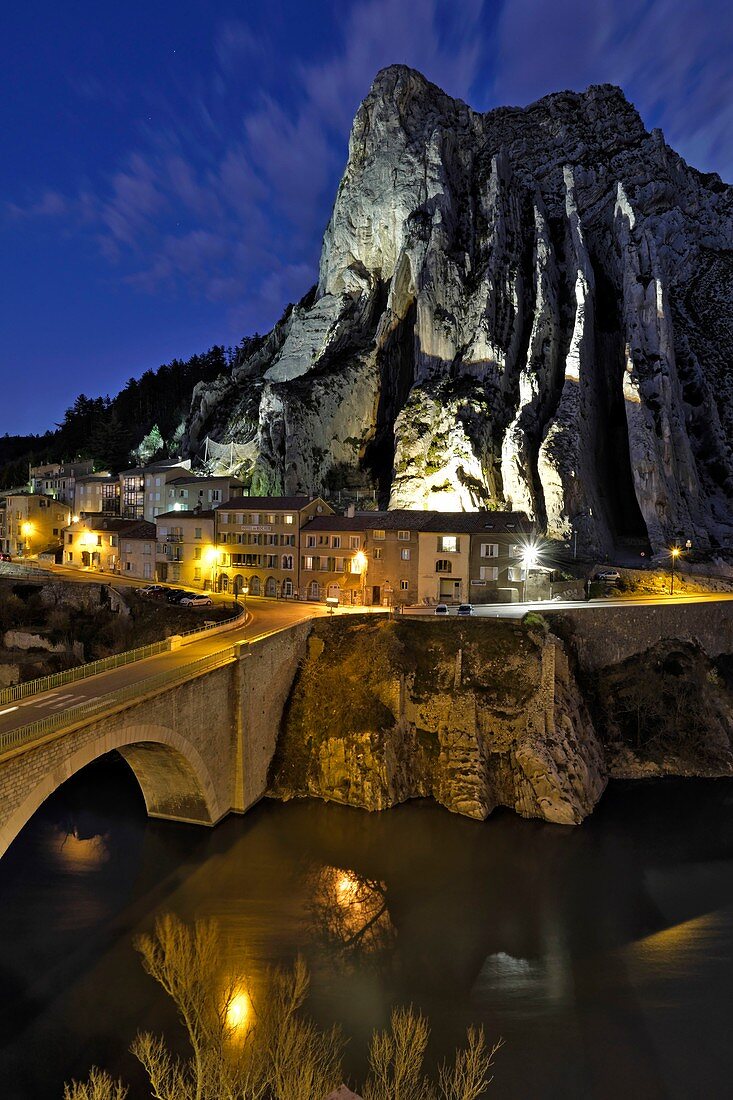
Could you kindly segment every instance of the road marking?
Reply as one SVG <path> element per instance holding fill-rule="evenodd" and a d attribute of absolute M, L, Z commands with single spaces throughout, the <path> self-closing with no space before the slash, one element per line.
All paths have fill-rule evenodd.
<path fill-rule="evenodd" d="M 4 715 L 10 713 L 19 709 L 17 705 L 4 709 L 5 710 L 0 710 L 0 715 Z"/>

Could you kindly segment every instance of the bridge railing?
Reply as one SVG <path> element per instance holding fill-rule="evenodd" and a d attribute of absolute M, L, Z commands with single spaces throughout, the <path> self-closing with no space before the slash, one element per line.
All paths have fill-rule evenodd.
<path fill-rule="evenodd" d="M 123 704 L 173 685 L 178 682 L 186 681 L 229 663 L 237 657 L 239 647 L 232 645 L 200 659 L 154 675 L 109 693 L 40 719 L 32 723 L 0 734 L 0 756 L 36 741 L 64 727 L 70 727 L 87 718 L 94 717 Z"/>
<path fill-rule="evenodd" d="M 170 651 L 172 639 L 168 638 L 161 641 L 113 655 L 47 676 L 10 686 L 0 690 L 0 704 L 14 702 L 74 682 Z M 203 636 L 223 627 L 235 624 L 242 616 L 241 609 L 238 613 L 226 619 L 214 622 L 204 627 L 196 627 L 175 636 L 192 640 L 197 635 Z"/>

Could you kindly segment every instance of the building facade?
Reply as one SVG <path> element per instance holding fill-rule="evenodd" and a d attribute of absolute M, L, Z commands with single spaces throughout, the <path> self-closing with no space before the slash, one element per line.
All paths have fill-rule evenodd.
<path fill-rule="evenodd" d="M 317 515 L 333 513 L 331 507 L 323 499 L 303 496 L 285 497 L 250 497 L 233 498 L 215 509 L 215 526 L 218 555 L 215 585 L 218 591 L 241 592 L 246 582 L 251 595 L 291 598 L 300 596 L 301 584 L 299 573 L 300 533 L 305 523 Z"/>
<path fill-rule="evenodd" d="M 94 464 L 90 459 L 78 462 L 31 467 L 29 471 L 30 491 L 35 494 L 42 494 L 64 502 L 74 507 L 75 497 L 75 486 L 78 479 L 92 474 Z"/>
<path fill-rule="evenodd" d="M 0 542 L 0 551 L 16 556 L 32 557 L 60 549 L 63 530 L 71 521 L 71 510 L 65 502 L 45 494 L 24 492 L 5 496 L 4 534 Z"/>
<path fill-rule="evenodd" d="M 73 507 L 74 515 L 80 516 L 91 514 L 120 515 L 120 480 L 109 473 L 102 472 L 92 475 L 76 478 Z"/>
<path fill-rule="evenodd" d="M 210 590 L 215 587 L 217 566 L 219 555 L 216 547 L 214 516 L 213 510 L 164 512 L 156 518 L 157 543 L 156 552 L 156 579 L 164 583 L 179 583 L 189 587 Z"/>
<path fill-rule="evenodd" d="M 197 508 L 208 510 L 215 508 L 233 498 L 241 496 L 244 489 L 244 483 L 238 479 L 228 476 L 179 476 L 168 482 L 166 488 L 167 511 L 192 511 Z"/>
<path fill-rule="evenodd" d="M 190 474 L 190 460 L 170 460 L 151 464 L 145 467 L 136 467 L 123 471 L 119 474 L 120 488 L 120 508 L 122 518 L 145 519 L 151 523 L 158 514 L 168 511 L 166 488 L 167 483 L 177 477 Z"/>
<path fill-rule="evenodd" d="M 138 520 L 128 520 L 116 517 L 95 516 L 77 520 L 69 524 L 63 532 L 63 564 L 76 568 L 114 573 L 150 580 L 154 579 L 155 567 L 156 530 L 154 525 Z"/>

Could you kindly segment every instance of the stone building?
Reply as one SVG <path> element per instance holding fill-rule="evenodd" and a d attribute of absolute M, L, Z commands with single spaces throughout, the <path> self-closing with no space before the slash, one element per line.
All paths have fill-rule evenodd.
<path fill-rule="evenodd" d="M 162 582 L 180 583 L 190 588 L 214 589 L 219 554 L 216 548 L 214 510 L 179 510 L 163 513 L 156 518 L 157 543 L 156 556 L 156 578 Z"/>
<path fill-rule="evenodd" d="M 242 495 L 244 484 L 241 480 L 228 475 L 216 476 L 199 476 L 189 474 L 176 477 L 166 484 L 166 511 L 192 511 L 198 507 L 205 510 L 216 508 L 220 504 Z"/>
<path fill-rule="evenodd" d="M 108 516 L 91 516 L 69 524 L 63 532 L 63 563 L 72 567 L 120 574 L 150 580 L 154 579 L 156 535 L 155 526 L 144 521 Z"/>
<path fill-rule="evenodd" d="M 179 476 L 190 476 L 191 461 L 170 459 L 154 463 L 144 467 L 136 467 L 120 472 L 119 477 L 121 489 L 121 514 L 123 518 L 147 519 L 151 523 L 157 515 L 168 510 L 166 487 L 168 482 Z"/>
<path fill-rule="evenodd" d="M 74 515 L 79 516 L 96 514 L 113 515 L 119 515 L 120 509 L 120 479 L 107 472 L 99 473 L 77 478 L 75 484 L 73 505 Z"/>
<path fill-rule="evenodd" d="M 62 542 L 62 531 L 71 521 L 71 511 L 66 503 L 49 495 L 38 493 L 19 492 L 6 495 L 5 501 L 3 535 L 0 541 L 0 551 L 16 556 L 30 557 L 60 549 Z"/>
<path fill-rule="evenodd" d="M 60 464 L 56 463 L 30 468 L 29 473 L 30 491 L 35 494 L 42 494 L 64 502 L 73 507 L 75 503 L 75 487 L 78 479 L 92 474 L 94 463 L 90 460 Z"/>
<path fill-rule="evenodd" d="M 216 586 L 219 591 L 241 592 L 245 582 L 253 596 L 294 597 L 300 595 L 302 586 L 299 574 L 300 534 L 305 523 L 316 515 L 332 513 L 332 508 L 322 499 L 303 496 L 281 497 L 235 497 L 215 509 L 216 542 L 219 558 L 217 565 Z"/>

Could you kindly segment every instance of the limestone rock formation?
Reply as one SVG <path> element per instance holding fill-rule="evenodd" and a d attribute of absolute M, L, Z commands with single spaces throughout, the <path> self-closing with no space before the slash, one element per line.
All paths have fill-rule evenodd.
<path fill-rule="evenodd" d="M 506 622 L 461 623 L 353 621 L 337 620 L 314 623 L 307 659 L 296 680 L 284 720 L 271 774 L 271 791 L 279 797 L 314 795 L 377 811 L 414 797 L 431 797 L 453 811 L 482 820 L 498 805 L 509 806 L 523 816 L 563 824 L 577 824 L 591 812 L 605 787 L 606 773 L 602 751 L 559 642 Z"/>
<path fill-rule="evenodd" d="M 733 188 L 690 167 L 666 145 L 659 131 L 649 132 L 619 89 L 608 85 L 551 95 L 524 109 L 503 108 L 480 114 L 431 85 L 417 72 L 397 65 L 379 73 L 353 124 L 348 161 L 324 238 L 317 287 L 289 312 L 232 377 L 196 393 L 186 434 L 192 452 L 207 433 L 221 441 L 239 441 L 244 423 L 258 425 L 251 472 L 253 491 L 321 491 L 350 477 L 375 486 L 393 506 L 452 510 L 506 505 L 527 510 L 553 536 L 565 537 L 574 529 L 591 550 L 606 551 L 617 537 L 648 537 L 656 550 L 680 535 L 698 545 L 717 543 L 733 532 Z"/>

